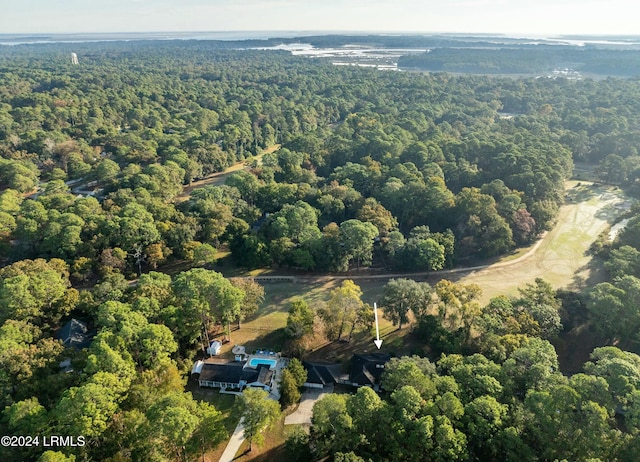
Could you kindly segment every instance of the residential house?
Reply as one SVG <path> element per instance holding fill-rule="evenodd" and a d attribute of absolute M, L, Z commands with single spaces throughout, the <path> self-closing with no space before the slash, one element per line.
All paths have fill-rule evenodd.
<path fill-rule="evenodd" d="M 259 364 L 254 367 L 247 361 L 230 361 L 207 359 L 208 360 L 196 362 L 191 374 L 198 375 L 197 379 L 200 387 L 220 388 L 226 390 L 235 390 L 239 391 L 246 387 L 262 388 L 269 393 L 273 387 L 273 381 L 275 377 L 275 372 L 274 368 L 266 364 Z"/>
<path fill-rule="evenodd" d="M 302 364 L 307 371 L 307 378 L 303 386 L 311 388 L 321 388 L 330 387 L 338 383 L 343 383 L 347 376 L 341 372 L 341 364 L 319 362 L 303 361 Z"/>
<path fill-rule="evenodd" d="M 303 361 L 303 365 L 307 371 L 307 379 L 304 386 L 312 388 L 324 388 L 330 385 L 341 384 L 357 387 L 368 386 L 379 392 L 380 387 L 379 384 L 381 375 L 384 371 L 385 365 L 390 359 L 390 355 L 380 352 L 366 354 L 354 354 L 351 360 L 350 370 L 348 374 L 342 373 L 340 364 L 331 363 Z"/>
<path fill-rule="evenodd" d="M 380 378 L 385 369 L 385 365 L 391 358 L 388 354 L 380 352 L 365 354 L 356 354 L 352 357 L 349 378 L 350 385 L 357 387 L 368 386 L 379 392 L 379 386 Z"/>
<path fill-rule="evenodd" d="M 89 331 L 87 324 L 77 319 L 72 318 L 61 327 L 59 331 L 55 335 L 56 338 L 62 341 L 65 347 L 79 349 L 86 348 L 90 345 L 94 334 Z"/>

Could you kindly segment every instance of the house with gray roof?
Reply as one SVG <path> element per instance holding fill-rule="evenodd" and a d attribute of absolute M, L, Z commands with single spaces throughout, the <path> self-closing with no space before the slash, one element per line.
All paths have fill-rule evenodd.
<path fill-rule="evenodd" d="M 303 386 L 311 388 L 324 388 L 339 383 L 344 383 L 347 378 L 348 380 L 348 375 L 342 373 L 340 364 L 324 362 L 319 362 L 303 361 L 302 364 L 307 371 L 307 378 Z"/>
<path fill-rule="evenodd" d="M 378 392 L 380 379 L 384 371 L 386 363 L 391 359 L 390 355 L 380 352 L 365 354 L 356 354 L 352 357 L 349 377 L 349 381 L 351 385 L 356 387 L 367 386 L 372 388 Z"/>
<path fill-rule="evenodd" d="M 72 318 L 62 326 L 60 330 L 55 335 L 56 338 L 62 341 L 65 347 L 80 349 L 87 348 L 91 343 L 94 333 L 89 331 L 87 324 L 77 319 Z"/>
<path fill-rule="evenodd" d="M 385 369 L 385 365 L 390 359 L 389 354 L 378 352 L 366 354 L 354 354 L 350 362 L 349 373 L 343 373 L 340 364 L 323 362 L 302 361 L 302 363 L 307 371 L 307 379 L 304 386 L 312 388 L 324 388 L 330 385 L 341 384 L 357 387 L 368 386 L 378 391 L 380 387 L 380 378 Z"/>

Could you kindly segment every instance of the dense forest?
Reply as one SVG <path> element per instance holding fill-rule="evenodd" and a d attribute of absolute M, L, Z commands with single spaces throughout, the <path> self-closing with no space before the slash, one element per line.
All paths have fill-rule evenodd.
<path fill-rule="evenodd" d="M 438 72 L 453 72 L 487 74 L 546 74 L 556 70 L 570 69 L 588 74 L 607 76 L 634 77 L 640 75 L 640 51 L 634 50 L 599 49 L 591 46 L 583 47 L 570 46 L 538 45 L 507 47 L 500 45 L 498 49 L 462 48 L 458 49 L 448 48 L 437 48 L 421 54 L 406 55 L 401 57 L 398 64 L 404 68 L 414 68 Z"/>
<path fill-rule="evenodd" d="M 84 54 L 82 66 L 67 65 L 66 46 L 28 48 L 20 55 L 13 48 L 5 54 L 3 76 L 1 119 L 4 197 L 3 218 L 4 254 L 12 258 L 59 257 L 72 264 L 74 277 L 87 279 L 116 263 L 131 271 L 157 267 L 169 258 L 191 258 L 198 245 L 228 245 L 240 264 L 250 268 L 270 265 L 320 271 L 340 271 L 372 263 L 415 270 L 436 270 L 470 256 L 491 257 L 531 241 L 540 231 L 548 228 L 562 200 L 563 181 L 572 170 L 572 159 L 599 162 L 611 154 L 622 158 L 634 181 L 636 155 L 634 102 L 635 82 L 516 81 L 442 75 L 383 74 L 361 69 L 342 69 L 276 52 L 211 50 L 206 61 L 207 43 L 169 43 L 158 49 L 149 44 L 101 44 Z M 255 155 L 276 144 L 283 148 L 263 156 L 250 171 L 235 174 L 225 185 L 198 189 L 185 201 L 175 201 L 185 184 Z M 17 194 L 32 191 L 42 181 L 35 202 Z M 77 192 L 98 190 L 97 196 L 77 197 Z M 514 118 L 502 117 L 499 111 L 517 114 Z"/>
<path fill-rule="evenodd" d="M 0 428 L 5 435 L 49 434 L 84 435 L 88 444 L 49 455 L 36 447 L 12 453 L 25 460 L 190 460 L 227 438 L 218 410 L 184 392 L 184 377 L 212 324 L 228 327 L 256 311 L 264 294 L 259 285 L 213 272 L 218 251 L 229 251 L 237 267 L 312 272 L 340 272 L 369 267 L 407 271 L 435 271 L 474 259 L 498 256 L 529 243 L 553 224 L 575 161 L 592 165 L 601 181 L 640 193 L 640 80 L 509 79 L 445 74 L 386 73 L 297 57 L 279 51 L 231 50 L 212 41 L 91 43 L 0 47 L 0 330 Z M 631 209 L 627 227 L 615 242 L 602 241 L 593 247 L 611 276 L 586 295 L 557 292 L 541 279 L 521 289 L 519 298 L 498 297 L 482 308 L 475 300 L 479 289 L 443 282 L 433 287 L 411 285 L 407 304 L 393 305 L 403 282 L 388 283 L 389 296 L 380 304 L 399 328 L 409 323 L 432 357 L 395 359 L 384 376 L 382 397 L 365 388 L 353 396 L 333 395 L 317 405 L 310 436 L 297 435 L 288 442 L 292 457 L 370 460 L 434 460 L 636 460 L 640 409 L 640 358 L 614 347 L 597 349 L 581 375 L 562 376 L 551 341 L 563 330 L 588 321 L 608 343 L 636 349 L 640 324 L 637 302 L 640 272 L 640 217 Z M 96 335 L 86 349 L 65 348 L 54 335 L 71 316 L 86 320 Z M 210 185 L 183 192 L 196 181 L 242 161 L 249 167 L 228 176 L 224 185 Z M 370 327 L 370 309 L 359 304 L 350 329 Z M 194 268 L 171 276 L 162 272 L 172 263 Z M 331 328 L 331 312 L 310 308 L 319 317 Z M 77 52 L 80 64 L 72 66 L 69 53 Z"/>

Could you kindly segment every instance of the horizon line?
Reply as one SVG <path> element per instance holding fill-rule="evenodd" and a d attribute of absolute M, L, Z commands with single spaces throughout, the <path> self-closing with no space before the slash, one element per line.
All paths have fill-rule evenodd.
<path fill-rule="evenodd" d="M 318 35 L 395 35 L 399 36 L 432 35 L 455 35 L 520 38 L 563 37 L 640 37 L 640 34 L 602 33 L 569 33 L 511 32 L 445 31 L 409 31 L 387 30 L 332 30 L 318 29 L 302 30 L 280 29 L 234 29 L 232 30 L 156 30 L 140 31 L 142 30 L 87 32 L 78 31 L 66 32 L 0 32 L 0 37 L 15 36 L 56 35 L 92 35 L 96 36 L 100 35 L 151 34 L 228 34 L 257 33 L 263 34 L 280 33 L 293 34 L 303 36 L 311 34 Z"/>

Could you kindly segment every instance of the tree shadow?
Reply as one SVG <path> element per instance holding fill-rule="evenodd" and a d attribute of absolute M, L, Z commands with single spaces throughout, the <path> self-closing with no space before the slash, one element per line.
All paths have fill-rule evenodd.
<path fill-rule="evenodd" d="M 560 371 L 565 374 L 571 375 L 582 372 L 584 363 L 590 360 L 590 356 L 595 348 L 607 345 L 606 339 L 593 330 L 590 325 L 587 323 L 573 329 L 570 331 L 561 335 L 552 342 L 556 350 L 558 357 Z"/>
<path fill-rule="evenodd" d="M 253 340 L 248 341 L 244 343 L 247 352 L 249 353 L 259 349 L 265 349 L 276 352 L 281 351 L 287 339 L 283 329 L 271 330 L 265 327 L 265 334 L 257 337 Z M 243 329 L 247 329 L 244 326 Z"/>
<path fill-rule="evenodd" d="M 254 446 L 253 450 L 249 452 L 248 448 L 232 460 L 242 462 L 254 461 L 252 462 L 269 462 L 286 460 L 286 455 L 285 444 L 280 445 L 267 449 L 263 452 L 258 448 Z"/>
<path fill-rule="evenodd" d="M 603 192 L 602 186 L 595 184 L 588 184 L 578 183 L 577 185 L 570 189 L 565 192 L 565 199 L 567 203 L 575 203 L 584 202 L 589 200 L 595 197 Z"/>
<path fill-rule="evenodd" d="M 615 222 L 623 215 L 625 211 L 621 204 L 617 203 L 615 204 L 610 204 L 603 207 L 595 213 L 595 217 L 601 220 L 608 222 L 609 224 L 613 224 Z"/>
<path fill-rule="evenodd" d="M 608 274 L 604 268 L 602 260 L 598 257 L 594 257 L 589 260 L 589 262 L 578 269 L 575 273 L 571 282 L 566 289 L 584 294 L 585 294 L 597 284 L 608 280 Z"/>
<path fill-rule="evenodd" d="M 234 457 L 232 460 L 239 460 L 253 452 L 248 448 L 241 453 Z"/>

